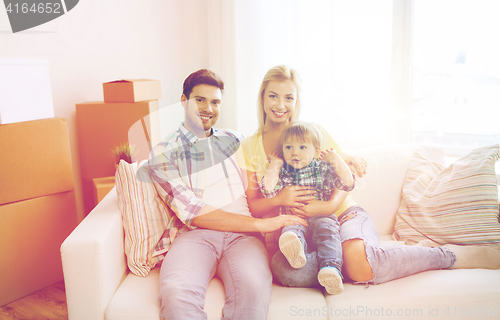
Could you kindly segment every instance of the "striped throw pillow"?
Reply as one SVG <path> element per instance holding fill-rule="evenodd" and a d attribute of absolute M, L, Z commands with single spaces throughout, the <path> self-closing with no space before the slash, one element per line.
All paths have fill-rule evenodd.
<path fill-rule="evenodd" d="M 125 253 L 127 257 L 127 264 L 131 272 L 139 276 L 146 277 L 157 263 L 162 260 L 164 256 L 156 248 L 158 243 L 167 226 L 167 222 L 170 215 L 169 209 L 159 197 L 155 188 L 149 177 L 148 173 L 141 165 L 138 170 L 137 163 L 129 164 L 122 160 L 119 165 L 115 174 L 116 188 L 119 207 L 121 212 L 125 236 Z"/>
<path fill-rule="evenodd" d="M 500 234 L 498 192 L 494 164 L 500 158 L 499 144 L 476 149 L 467 155 L 459 159 L 446 168 L 437 163 L 431 161 L 416 152 L 411 161 L 404 181 L 401 204 L 397 214 L 394 234 L 397 240 L 403 240 L 408 244 L 413 244 L 422 240 L 429 239 L 440 244 L 485 245 L 500 247 Z"/>

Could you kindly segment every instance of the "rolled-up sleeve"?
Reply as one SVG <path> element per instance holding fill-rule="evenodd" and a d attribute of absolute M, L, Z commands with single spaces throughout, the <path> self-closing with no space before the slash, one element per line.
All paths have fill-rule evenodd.
<path fill-rule="evenodd" d="M 171 154 L 176 151 L 167 150 L 162 152 L 158 152 L 155 156 L 150 158 L 148 163 L 151 176 L 153 180 L 158 193 L 165 203 L 169 206 L 179 219 L 182 222 L 191 229 L 197 228 L 192 225 L 192 220 L 198 215 L 200 211 L 206 204 L 196 194 L 196 190 L 192 190 L 189 186 L 189 179 L 193 178 L 188 175 L 183 176 L 178 166 L 173 161 Z M 185 158 L 181 161 L 191 161 Z"/>
<path fill-rule="evenodd" d="M 352 191 L 355 187 L 356 183 L 356 177 L 353 173 L 353 182 L 351 186 L 347 185 L 337 174 L 332 166 L 328 165 L 327 164 L 327 168 L 326 173 L 334 188 L 344 191 L 348 192 Z"/>

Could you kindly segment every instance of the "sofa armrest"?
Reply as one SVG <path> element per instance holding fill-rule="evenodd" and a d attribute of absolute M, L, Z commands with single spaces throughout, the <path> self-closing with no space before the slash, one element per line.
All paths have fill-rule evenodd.
<path fill-rule="evenodd" d="M 121 214 L 119 210 L 115 187 L 89 214 L 75 229 L 62 244 L 61 251 L 69 319 L 104 319 L 106 309 L 111 299 L 127 274 L 126 257 L 124 251 L 124 237 Z"/>

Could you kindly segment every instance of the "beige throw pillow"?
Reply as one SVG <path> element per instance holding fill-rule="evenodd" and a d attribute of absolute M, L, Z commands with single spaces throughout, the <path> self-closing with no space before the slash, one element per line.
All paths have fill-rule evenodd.
<path fill-rule="evenodd" d="M 119 206 L 122 216 L 125 235 L 125 251 L 127 258 L 127 264 L 131 272 L 139 276 L 146 277 L 157 263 L 163 259 L 163 254 L 167 249 L 157 248 L 159 241 L 167 226 L 168 219 L 171 215 L 169 209 L 159 197 L 155 188 L 149 177 L 147 170 L 147 166 L 137 166 L 137 163 L 129 164 L 122 160 L 117 169 L 115 176 L 117 193 Z"/>
<path fill-rule="evenodd" d="M 413 244 L 422 240 L 429 239 L 441 244 L 480 245 L 486 245 L 500 247 L 500 227 L 498 219 L 499 209 L 497 183 L 494 165 L 500 156 L 499 144 L 476 149 L 467 155 L 459 159 L 446 168 L 437 163 L 431 161 L 416 152 L 411 161 L 404 181 L 401 205 L 397 214 L 394 234 L 397 240 L 403 240 L 408 244 Z"/>

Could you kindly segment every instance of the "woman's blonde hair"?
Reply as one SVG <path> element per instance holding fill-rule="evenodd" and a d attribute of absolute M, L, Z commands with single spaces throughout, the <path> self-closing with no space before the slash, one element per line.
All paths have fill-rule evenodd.
<path fill-rule="evenodd" d="M 259 131 L 262 131 L 266 120 L 266 115 L 264 111 L 263 101 L 264 97 L 265 90 L 270 81 L 281 81 L 279 82 L 289 81 L 293 82 L 296 88 L 297 92 L 296 103 L 294 113 L 291 117 L 290 120 L 291 123 L 295 122 L 299 119 L 301 102 L 300 95 L 302 82 L 300 76 L 296 70 L 285 65 L 278 65 L 268 70 L 268 71 L 265 75 L 259 90 L 257 111 L 259 126 Z"/>

